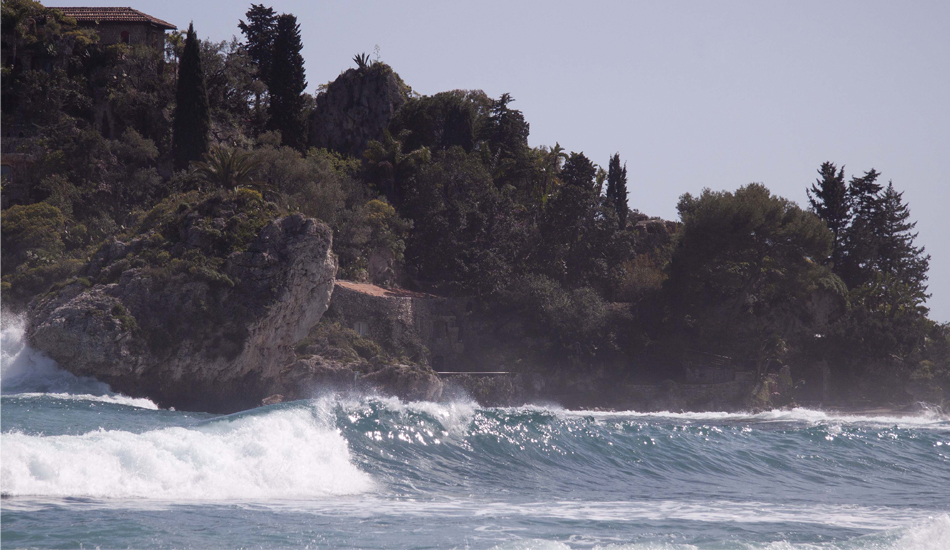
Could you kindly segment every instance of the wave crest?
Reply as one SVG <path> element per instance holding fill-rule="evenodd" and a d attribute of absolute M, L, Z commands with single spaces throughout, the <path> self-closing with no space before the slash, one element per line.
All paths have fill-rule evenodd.
<path fill-rule="evenodd" d="M 39 496 L 197 500 L 287 499 L 361 493 L 373 487 L 372 479 L 352 464 L 347 443 L 337 431 L 319 420 L 310 408 L 284 408 L 254 414 L 224 417 L 193 428 L 168 428 L 137 434 L 124 431 L 100 431 L 83 434 L 44 437 L 12 433 L 3 435 L 2 493 L 12 496 Z"/>

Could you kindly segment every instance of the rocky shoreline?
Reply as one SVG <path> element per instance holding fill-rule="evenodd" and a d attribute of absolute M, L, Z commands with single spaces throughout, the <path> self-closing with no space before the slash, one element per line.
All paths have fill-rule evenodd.
<path fill-rule="evenodd" d="M 256 195 L 238 193 L 172 209 L 129 241 L 114 241 L 103 245 L 77 276 L 33 301 L 28 310 L 27 338 L 30 344 L 76 375 L 95 377 L 125 395 L 150 398 L 162 407 L 211 412 L 233 412 L 275 402 L 305 398 L 328 388 L 343 391 L 374 391 L 408 400 L 437 401 L 465 396 L 487 406 L 510 406 L 542 401 L 557 402 L 567 407 L 652 411 L 760 411 L 794 404 L 792 379 L 788 367 L 764 376 L 745 375 L 714 383 L 684 383 L 668 380 L 653 384 L 635 384 L 585 371 L 557 374 L 521 369 L 504 376 L 438 374 L 433 366 L 452 369 L 468 361 L 471 371 L 492 363 L 482 354 L 465 353 L 486 346 L 488 330 L 458 324 L 471 303 L 338 281 L 330 229 L 316 220 L 299 215 L 252 220 L 247 213 L 267 208 Z"/>

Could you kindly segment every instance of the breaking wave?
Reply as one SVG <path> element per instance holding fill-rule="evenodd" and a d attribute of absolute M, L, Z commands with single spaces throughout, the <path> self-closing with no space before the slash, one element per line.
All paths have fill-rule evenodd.
<path fill-rule="evenodd" d="M 41 436 L 12 433 L 3 434 L 2 493 L 9 496 L 25 495 L 112 498 L 143 498 L 169 500 L 231 500 L 316 497 L 359 493 L 373 488 L 372 480 L 352 463 L 346 441 L 334 428 L 321 421 L 312 409 L 305 407 L 283 407 L 265 411 L 219 418 L 191 428 L 175 427 L 139 433 L 100 430 L 78 435 Z"/>
<path fill-rule="evenodd" d="M 150 400 L 142 398 L 133 398 L 112 392 L 108 385 L 89 377 L 78 377 L 60 368 L 57 363 L 40 352 L 33 349 L 25 342 L 25 318 L 2 312 L 2 336 L 0 336 L 0 390 L 5 395 L 17 394 L 22 397 L 34 397 L 45 395 L 53 399 L 79 401 L 93 401 L 151 409 L 158 409 L 157 405 Z"/>

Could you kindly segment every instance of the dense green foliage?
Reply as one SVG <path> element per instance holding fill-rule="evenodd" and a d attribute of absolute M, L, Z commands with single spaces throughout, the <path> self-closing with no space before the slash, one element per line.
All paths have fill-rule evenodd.
<path fill-rule="evenodd" d="M 683 196 L 678 206 L 684 227 L 672 256 L 669 292 L 674 322 L 688 346 L 749 362 L 761 369 L 761 362 L 781 358 L 788 347 L 813 334 L 823 323 L 814 307 L 817 295 L 822 292 L 843 300 L 843 284 L 821 263 L 830 253 L 831 234 L 819 218 L 784 199 L 774 196 L 761 184 L 750 184 L 733 193 L 704 191 L 701 197 Z"/>
<path fill-rule="evenodd" d="M 321 219 L 332 229 L 340 277 L 472 299 L 472 313 L 489 319 L 484 329 L 498 345 L 491 359 L 515 369 L 626 381 L 679 377 L 686 353 L 713 353 L 729 359 L 735 368 L 765 371 L 787 363 L 807 382 L 805 397 L 824 400 L 830 396 L 900 398 L 905 384 L 928 391 L 950 387 L 950 329 L 925 319 L 927 256 L 914 243 L 914 223 L 899 191 L 879 184 L 874 169 L 845 183 L 844 169 L 825 162 L 808 193 L 813 211 L 806 211 L 759 185 L 680 198 L 680 223 L 651 219 L 628 207 L 627 167 L 615 153 L 603 169 L 581 152 L 528 144 L 530 126 L 507 93 L 494 100 L 481 91 L 449 91 L 430 96 L 412 95 L 357 157 L 307 147 L 309 108 L 297 19 L 254 4 L 239 25 L 246 42 L 199 42 L 193 31 L 169 37 L 166 53 L 143 46 L 101 45 L 93 32 L 29 0 L 3 0 L 3 147 L 30 167 L 3 183 L 3 305 L 17 307 L 70 279 L 92 284 L 113 280 L 129 267 L 142 267 L 171 284 L 196 276 L 216 285 L 232 285 L 219 269 L 229 254 L 242 249 L 270 219 L 295 211 Z M 327 319 L 305 344 L 349 350 L 365 361 L 377 356 L 418 358 L 423 350 L 379 349 Z M 95 261 L 113 240 L 140 242 L 136 253 L 99 266 Z M 361 75 L 396 75 L 388 65 L 359 54 L 354 60 Z"/>

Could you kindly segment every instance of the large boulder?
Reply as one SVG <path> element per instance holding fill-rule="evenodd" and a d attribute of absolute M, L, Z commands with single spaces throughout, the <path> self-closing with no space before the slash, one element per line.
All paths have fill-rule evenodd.
<path fill-rule="evenodd" d="M 389 66 L 383 63 L 375 63 L 360 69 L 349 69 L 343 73 L 316 97 L 316 104 L 309 121 L 309 142 L 311 146 L 328 149 L 355 157 L 360 156 L 371 140 L 382 141 L 384 134 L 397 110 L 407 101 L 409 89 Z"/>
<path fill-rule="evenodd" d="M 228 412 L 253 407 L 280 388 L 280 371 L 295 360 L 293 345 L 306 336 L 327 309 L 337 267 L 331 249 L 331 231 L 323 223 L 298 215 L 253 221 L 254 212 L 265 209 L 262 205 L 220 200 L 179 207 L 161 223 L 129 242 L 115 242 L 103 247 L 86 267 L 86 275 L 34 301 L 29 308 L 28 341 L 74 374 L 92 376 L 129 395 L 148 397 L 161 405 L 193 410 Z"/>

